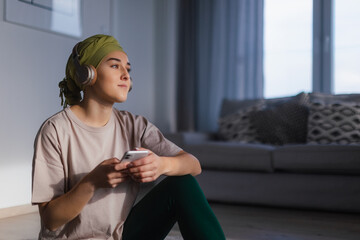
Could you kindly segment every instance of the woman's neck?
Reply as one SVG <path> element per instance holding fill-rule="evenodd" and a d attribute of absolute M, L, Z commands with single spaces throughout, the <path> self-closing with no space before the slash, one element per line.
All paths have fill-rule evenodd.
<path fill-rule="evenodd" d="M 74 105 L 70 108 L 75 115 L 83 122 L 87 125 L 94 127 L 101 127 L 107 124 L 111 116 L 112 109 L 112 105 L 104 105 L 90 99 L 85 99 L 77 105 Z"/>

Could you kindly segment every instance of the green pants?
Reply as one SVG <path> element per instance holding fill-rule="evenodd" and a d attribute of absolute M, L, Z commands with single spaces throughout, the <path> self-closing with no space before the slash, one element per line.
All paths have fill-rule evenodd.
<path fill-rule="evenodd" d="M 184 240 L 194 239 L 199 240 L 220 240 L 225 239 L 224 234 L 200 187 L 194 177 L 188 175 L 176 177 L 168 177 L 161 182 L 156 186 L 139 202 L 133 207 L 124 224 L 123 240 L 156 240 L 164 239 L 177 221 Z"/>

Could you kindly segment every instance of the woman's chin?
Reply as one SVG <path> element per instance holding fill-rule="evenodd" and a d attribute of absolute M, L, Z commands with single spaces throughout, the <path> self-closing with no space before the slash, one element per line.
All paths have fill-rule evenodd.
<path fill-rule="evenodd" d="M 126 96 L 122 96 L 116 99 L 117 104 L 118 103 L 122 103 L 126 101 L 127 99 L 127 94 Z"/>

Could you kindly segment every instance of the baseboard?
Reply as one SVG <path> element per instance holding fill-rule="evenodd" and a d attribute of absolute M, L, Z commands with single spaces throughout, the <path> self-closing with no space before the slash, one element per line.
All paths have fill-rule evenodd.
<path fill-rule="evenodd" d="M 4 208 L 0 209 L 0 219 L 5 218 L 12 217 L 25 214 L 33 213 L 38 211 L 38 207 L 37 206 L 33 206 L 30 204 L 25 204 L 27 205 L 13 206 L 15 207 Z"/>

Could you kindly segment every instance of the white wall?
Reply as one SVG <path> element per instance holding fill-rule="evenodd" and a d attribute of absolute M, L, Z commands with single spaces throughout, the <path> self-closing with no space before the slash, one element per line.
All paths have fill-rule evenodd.
<path fill-rule="evenodd" d="M 154 120 L 158 127 L 164 132 L 174 132 L 176 129 L 176 85 L 177 45 L 177 32 L 178 18 L 177 14 L 178 0 L 157 0 L 155 3 L 155 47 L 156 51 L 155 58 L 155 92 L 155 118 Z"/>
<path fill-rule="evenodd" d="M 117 106 L 121 109 L 128 109 L 134 113 L 143 115 L 158 126 L 157 127 L 164 132 L 171 132 L 175 131 L 176 125 L 176 112 L 175 108 L 176 102 L 176 88 L 175 84 L 176 72 L 176 52 L 177 12 L 178 0 L 119 0 L 114 2 L 113 12 L 114 20 L 118 25 L 113 28 L 114 35 L 123 46 L 129 57 L 132 67 L 132 76 L 134 83 L 133 91 L 129 95 L 128 101 Z"/>
<path fill-rule="evenodd" d="M 72 47 L 76 41 L 75 39 L 10 23 L 4 21 L 4 1 L 0 1 L 0 84 L 0 107 L 1 111 L 0 128 L 0 202 L 0 208 L 30 203 L 31 179 L 31 163 L 34 137 L 42 121 L 60 109 L 57 84 L 64 76 L 64 64 Z"/>
<path fill-rule="evenodd" d="M 129 110 L 135 114 L 139 114 L 147 117 L 150 121 L 154 120 L 154 62 L 154 56 L 155 52 L 154 47 L 154 0 L 113 0 L 113 10 L 112 12 L 114 21 L 113 30 L 114 35 L 118 40 L 127 54 L 132 67 L 131 74 L 133 81 L 133 90 L 128 94 L 128 99 L 125 103 L 117 104 L 116 108 Z"/>
<path fill-rule="evenodd" d="M 0 107 L 1 111 L 0 128 L 0 208 L 3 208 L 30 203 L 31 195 L 31 168 L 34 138 L 42 122 L 48 117 L 61 110 L 58 83 L 63 78 L 66 61 L 74 45 L 79 39 L 34 29 L 10 23 L 4 21 L 4 0 L 0 0 Z M 119 109 L 125 109 L 148 118 L 165 131 L 174 129 L 174 121 L 175 63 L 174 37 L 176 20 L 175 10 L 177 0 L 101 0 L 85 0 L 83 4 L 83 26 L 84 30 L 82 39 L 97 33 L 111 33 L 117 38 L 128 54 L 133 67 L 132 76 L 134 80 L 134 87 L 126 103 L 117 105 Z M 160 43 L 159 39 L 167 39 L 172 42 Z"/>

